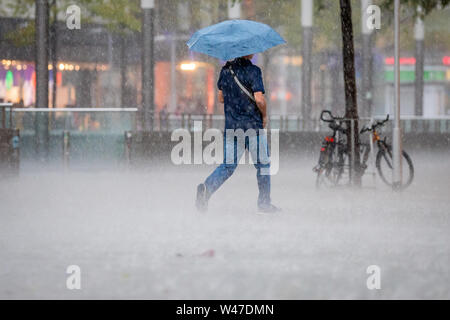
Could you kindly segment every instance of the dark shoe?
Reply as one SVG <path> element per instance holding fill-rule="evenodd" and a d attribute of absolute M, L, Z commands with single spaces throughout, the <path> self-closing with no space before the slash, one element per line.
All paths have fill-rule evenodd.
<path fill-rule="evenodd" d="M 272 204 L 267 204 L 265 205 L 259 205 L 258 208 L 258 214 L 269 214 L 276 213 L 282 211 L 281 208 L 279 208 L 275 206 Z"/>
<path fill-rule="evenodd" d="M 206 212 L 208 208 L 208 201 L 207 196 L 206 187 L 204 183 L 200 184 L 199 184 L 197 188 L 196 205 L 198 211 L 201 212 Z"/>

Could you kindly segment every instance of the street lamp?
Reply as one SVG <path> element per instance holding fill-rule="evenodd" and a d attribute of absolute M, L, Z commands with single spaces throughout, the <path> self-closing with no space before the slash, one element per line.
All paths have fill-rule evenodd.
<path fill-rule="evenodd" d="M 400 119 L 400 72 L 399 49 L 399 22 L 400 24 L 399 18 L 400 0 L 395 0 L 394 9 L 394 50 L 395 48 L 394 57 L 395 63 L 394 70 L 395 92 L 395 100 L 394 104 L 395 110 L 395 119 L 393 133 L 393 189 L 396 190 L 400 189 L 402 182 L 402 153 Z"/>
<path fill-rule="evenodd" d="M 311 62 L 312 42 L 313 34 L 312 30 L 313 22 L 313 0 L 302 0 L 301 5 L 301 14 L 302 36 L 302 59 L 303 57 L 301 87 L 302 85 L 302 115 L 304 120 L 308 120 L 310 116 L 311 108 Z"/>
<path fill-rule="evenodd" d="M 372 65 L 371 48 L 372 36 L 373 28 L 369 28 L 367 23 L 369 16 L 367 10 L 370 5 L 372 5 L 372 0 L 361 0 L 362 36 L 363 43 L 362 58 L 363 62 L 362 79 L 362 105 L 363 115 L 372 116 Z"/>
<path fill-rule="evenodd" d="M 153 26 L 154 10 L 154 0 L 141 0 L 142 16 L 142 22 L 141 26 L 142 30 L 142 100 L 143 122 L 142 124 L 143 130 L 152 130 L 154 106 L 154 30 Z"/>

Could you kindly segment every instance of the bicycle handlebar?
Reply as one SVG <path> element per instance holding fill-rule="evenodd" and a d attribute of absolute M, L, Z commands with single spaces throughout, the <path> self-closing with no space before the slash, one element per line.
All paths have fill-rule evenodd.
<path fill-rule="evenodd" d="M 368 131 L 372 131 L 377 128 L 377 127 L 382 126 L 389 120 L 389 114 L 387 114 L 386 119 L 381 121 L 378 121 L 370 127 L 365 127 L 362 129 L 361 129 L 360 133 L 363 133 Z"/>
<path fill-rule="evenodd" d="M 336 131 L 345 132 L 345 128 L 343 128 L 341 123 L 337 122 L 337 120 L 344 120 L 344 118 L 333 116 L 330 110 L 322 110 L 320 117 L 320 120 L 329 123 L 329 128 L 336 132 Z M 325 120 L 324 115 L 327 114 L 329 115 L 331 119 L 326 119 Z"/>
<path fill-rule="evenodd" d="M 321 120 L 325 122 L 332 122 L 334 121 L 331 111 L 327 110 L 322 110 L 320 117 L 320 121 Z M 323 118 L 324 114 L 329 114 L 332 119 L 331 120 L 327 120 Z"/>
<path fill-rule="evenodd" d="M 336 120 L 346 120 L 342 117 L 339 117 L 333 116 L 331 111 L 329 110 L 322 110 L 321 114 L 320 115 L 320 120 L 331 124 L 329 125 L 331 129 L 336 130 L 340 130 L 344 131 L 344 130 L 340 124 L 336 123 Z M 387 114 L 386 119 L 385 119 L 381 121 L 377 121 L 376 123 L 369 127 L 365 127 L 360 130 L 360 133 L 362 133 L 375 130 L 377 127 L 382 126 L 389 120 L 389 114 Z M 325 113 L 329 115 L 330 119 L 325 119 L 324 117 Z"/>
<path fill-rule="evenodd" d="M 320 121 L 321 120 L 325 122 L 331 123 L 336 121 L 337 120 L 344 120 L 344 118 L 343 117 L 339 117 L 333 116 L 331 111 L 329 110 L 322 110 L 320 117 Z M 323 118 L 324 114 L 330 114 L 328 115 L 332 118 L 329 120 L 327 120 Z"/>

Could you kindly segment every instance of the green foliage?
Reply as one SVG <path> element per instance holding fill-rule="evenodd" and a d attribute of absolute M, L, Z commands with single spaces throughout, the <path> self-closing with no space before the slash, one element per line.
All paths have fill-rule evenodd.
<path fill-rule="evenodd" d="M 104 24 L 109 30 L 119 33 L 124 33 L 127 31 L 140 31 L 140 19 L 141 9 L 139 0 L 79 0 L 75 3 L 81 8 L 82 12 L 81 18 L 82 24 L 95 22 Z M 21 28 L 6 35 L 6 39 L 10 41 L 17 46 L 24 46 L 33 43 L 35 32 L 35 25 L 31 21 Z M 35 0 L 17 0 L 4 5 L 12 12 L 12 16 L 25 18 L 31 20 L 30 13 L 34 12 L 35 4 Z M 65 16 L 66 8 L 75 2 L 71 0 L 49 1 L 50 18 L 49 21 L 51 25 L 54 20 L 54 16 Z"/>
<path fill-rule="evenodd" d="M 90 22 L 96 18 L 99 18 L 106 24 L 107 28 L 114 32 L 122 33 L 126 30 L 135 31 L 140 31 L 141 24 L 140 19 L 141 9 L 139 0 L 84 0 L 83 6 L 86 8 Z"/>
<path fill-rule="evenodd" d="M 439 50 L 444 51 L 450 49 L 450 22 L 448 18 L 450 11 L 449 0 L 400 0 L 401 7 L 400 18 L 401 19 L 400 28 L 401 50 L 413 51 L 415 45 L 415 41 L 412 34 L 416 17 L 421 16 L 424 20 L 425 30 L 426 34 L 424 39 L 426 47 L 433 47 L 434 50 Z M 382 31 L 377 33 L 377 45 L 380 47 L 391 47 L 393 36 L 393 14 L 394 0 L 378 0 L 376 4 L 380 5 L 382 12 L 388 12 L 382 16 Z M 422 10 L 418 11 L 418 6 L 422 6 Z"/>
<path fill-rule="evenodd" d="M 140 18 L 141 13 L 140 0 L 57 0 L 57 13 L 60 18 L 64 17 L 67 6 L 74 3 L 80 6 L 82 10 L 82 24 L 93 23 L 102 23 L 110 30 L 116 33 L 136 32 L 140 30 L 141 25 Z M 297 51 L 301 49 L 301 0 L 232 0 L 236 2 L 241 2 L 243 18 L 260 21 L 268 24 L 274 28 L 287 40 L 289 47 Z M 402 47 L 410 47 L 413 42 L 410 35 L 418 5 L 422 6 L 423 10 L 421 14 L 433 17 L 424 19 L 427 32 L 426 41 L 448 48 L 450 41 L 448 15 L 443 14 L 443 8 L 448 7 L 450 0 L 401 0 L 402 8 Z M 193 30 L 227 19 L 227 0 L 155 0 L 156 10 L 155 14 L 159 15 L 157 29 L 167 31 L 176 30 L 179 24 L 178 9 L 178 3 L 190 3 L 190 28 Z M 314 52 L 326 49 L 336 49 L 341 47 L 340 13 L 339 0 L 315 0 L 314 21 Z M 376 31 L 378 44 L 387 47 L 392 41 L 392 24 L 393 0 L 374 0 L 374 4 L 379 5 L 382 9 L 382 30 Z M 23 28 L 7 35 L 7 39 L 19 46 L 29 44 L 34 41 L 34 23 L 27 23 Z M 28 18 L 34 7 L 34 0 L 16 0 L 4 4 L 12 11 L 14 16 Z M 359 45 L 361 18 L 361 0 L 352 0 L 352 16 L 355 40 L 355 47 Z M 246 9 L 250 2 L 253 7 L 253 16 L 246 16 Z M 50 15 L 50 24 L 53 20 L 53 14 Z"/>
<path fill-rule="evenodd" d="M 30 10 L 34 5 L 35 1 L 33 0 L 17 0 L 13 2 L 7 2 L 6 4 L 1 5 L 4 6 L 9 10 L 7 11 L 11 11 L 13 16 L 29 18 Z"/>
<path fill-rule="evenodd" d="M 7 40 L 14 44 L 14 46 L 18 47 L 22 47 L 28 45 L 34 41 L 35 35 L 35 27 L 34 23 L 29 22 L 24 26 L 19 29 L 9 33 L 5 36 L 6 40 Z"/>
<path fill-rule="evenodd" d="M 449 4 L 450 0 L 400 0 L 401 6 L 406 6 L 413 9 L 416 14 L 420 14 L 423 16 L 425 16 L 432 12 L 435 9 L 443 8 Z M 391 10 L 393 10 L 394 6 L 394 0 L 383 0 L 382 6 Z M 422 8 L 422 12 L 417 12 L 416 8 L 420 7 Z"/>

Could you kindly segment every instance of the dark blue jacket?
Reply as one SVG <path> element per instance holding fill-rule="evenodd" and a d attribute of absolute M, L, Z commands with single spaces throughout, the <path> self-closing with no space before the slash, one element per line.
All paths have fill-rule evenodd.
<path fill-rule="evenodd" d="M 235 82 L 229 70 L 230 65 L 241 83 L 251 92 L 260 92 L 265 93 L 262 76 L 260 68 L 252 64 L 250 60 L 242 58 L 238 58 L 228 63 L 222 68 L 217 85 L 220 91 L 222 90 L 224 99 L 225 129 L 259 129 L 263 128 L 263 122 L 262 115 L 257 107 Z"/>

